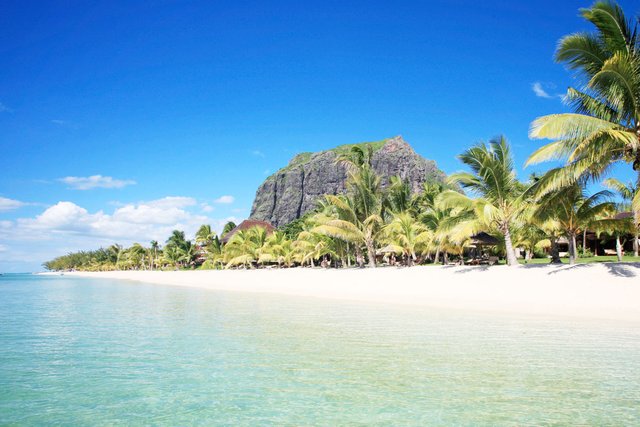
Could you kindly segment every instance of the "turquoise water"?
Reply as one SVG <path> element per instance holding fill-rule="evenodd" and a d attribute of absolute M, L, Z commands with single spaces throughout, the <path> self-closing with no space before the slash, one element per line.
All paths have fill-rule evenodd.
<path fill-rule="evenodd" d="M 227 425 L 231 426 L 286 425 L 640 425 L 640 325 L 633 324 L 477 314 L 262 295 L 227 293 L 104 280 L 8 275 L 0 276 L 0 425 L 63 425 Z"/>

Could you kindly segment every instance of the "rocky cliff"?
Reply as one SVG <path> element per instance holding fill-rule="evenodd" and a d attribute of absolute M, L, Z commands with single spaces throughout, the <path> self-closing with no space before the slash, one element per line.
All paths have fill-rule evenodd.
<path fill-rule="evenodd" d="M 288 165 L 267 178 L 257 191 L 250 217 L 259 220 L 267 221 L 277 227 L 284 225 L 314 209 L 319 198 L 326 194 L 345 193 L 347 174 L 344 166 L 336 164 L 336 159 L 339 154 L 349 151 L 353 145 L 344 145 L 333 149 L 316 153 L 302 153 L 294 157 Z M 430 180 L 443 180 L 445 175 L 432 160 L 428 160 L 417 154 L 400 135 L 383 141 L 358 144 L 363 146 L 371 145 L 374 150 L 372 165 L 376 172 L 382 176 L 383 187 L 388 183 L 388 177 L 396 175 L 409 180 L 415 193 L 421 190 L 423 182 Z"/>

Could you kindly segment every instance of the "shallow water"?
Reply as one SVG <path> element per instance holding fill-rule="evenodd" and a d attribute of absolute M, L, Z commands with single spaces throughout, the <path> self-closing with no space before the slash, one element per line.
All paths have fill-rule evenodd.
<path fill-rule="evenodd" d="M 49 424 L 86 425 L 143 424 L 168 425 L 496 425 L 584 424 L 593 425 L 640 425 L 640 324 L 494 315 L 276 296 L 218 292 L 117 281 L 50 276 L 0 275 L 0 424 L 38 425 Z"/>

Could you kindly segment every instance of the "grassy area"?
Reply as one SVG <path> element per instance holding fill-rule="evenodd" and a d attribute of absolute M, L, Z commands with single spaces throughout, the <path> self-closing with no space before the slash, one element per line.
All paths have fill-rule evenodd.
<path fill-rule="evenodd" d="M 578 258 L 577 263 L 582 264 L 592 263 L 613 262 L 617 262 L 617 258 L 614 254 L 614 256 L 599 256 L 595 257 Z M 549 258 L 535 258 L 531 260 L 526 264 L 549 264 Z M 632 256 L 623 256 L 623 262 L 640 262 L 640 257 L 637 258 Z M 569 259 L 567 258 L 562 258 L 562 263 L 569 264 Z M 518 261 L 522 264 L 525 264 L 523 259 Z"/>

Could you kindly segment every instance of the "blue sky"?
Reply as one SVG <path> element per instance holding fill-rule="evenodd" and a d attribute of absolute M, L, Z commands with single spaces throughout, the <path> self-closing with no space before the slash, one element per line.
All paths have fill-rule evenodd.
<path fill-rule="evenodd" d="M 92 248 L 115 242 L 162 240 L 173 226 L 181 226 L 190 234 L 202 220 L 218 227 L 230 217 L 239 220 L 248 216 L 256 188 L 266 176 L 281 167 L 297 152 L 319 150 L 346 143 L 377 140 L 400 134 L 420 153 L 449 173 L 461 168 L 455 156 L 473 143 L 504 133 L 511 141 L 519 167 L 540 142 L 527 139 L 528 126 L 535 117 L 564 110 L 558 96 L 572 83 L 571 75 L 551 58 L 560 36 L 590 27 L 578 17 L 578 9 L 592 4 L 584 1 L 491 2 L 457 1 L 336 2 L 88 1 L 49 2 L 5 1 L 0 24 L 0 271 L 37 271 L 42 261 L 70 250 Z M 620 2 L 629 17 L 640 12 L 634 1 Z M 524 179 L 534 169 L 520 170 Z"/>

